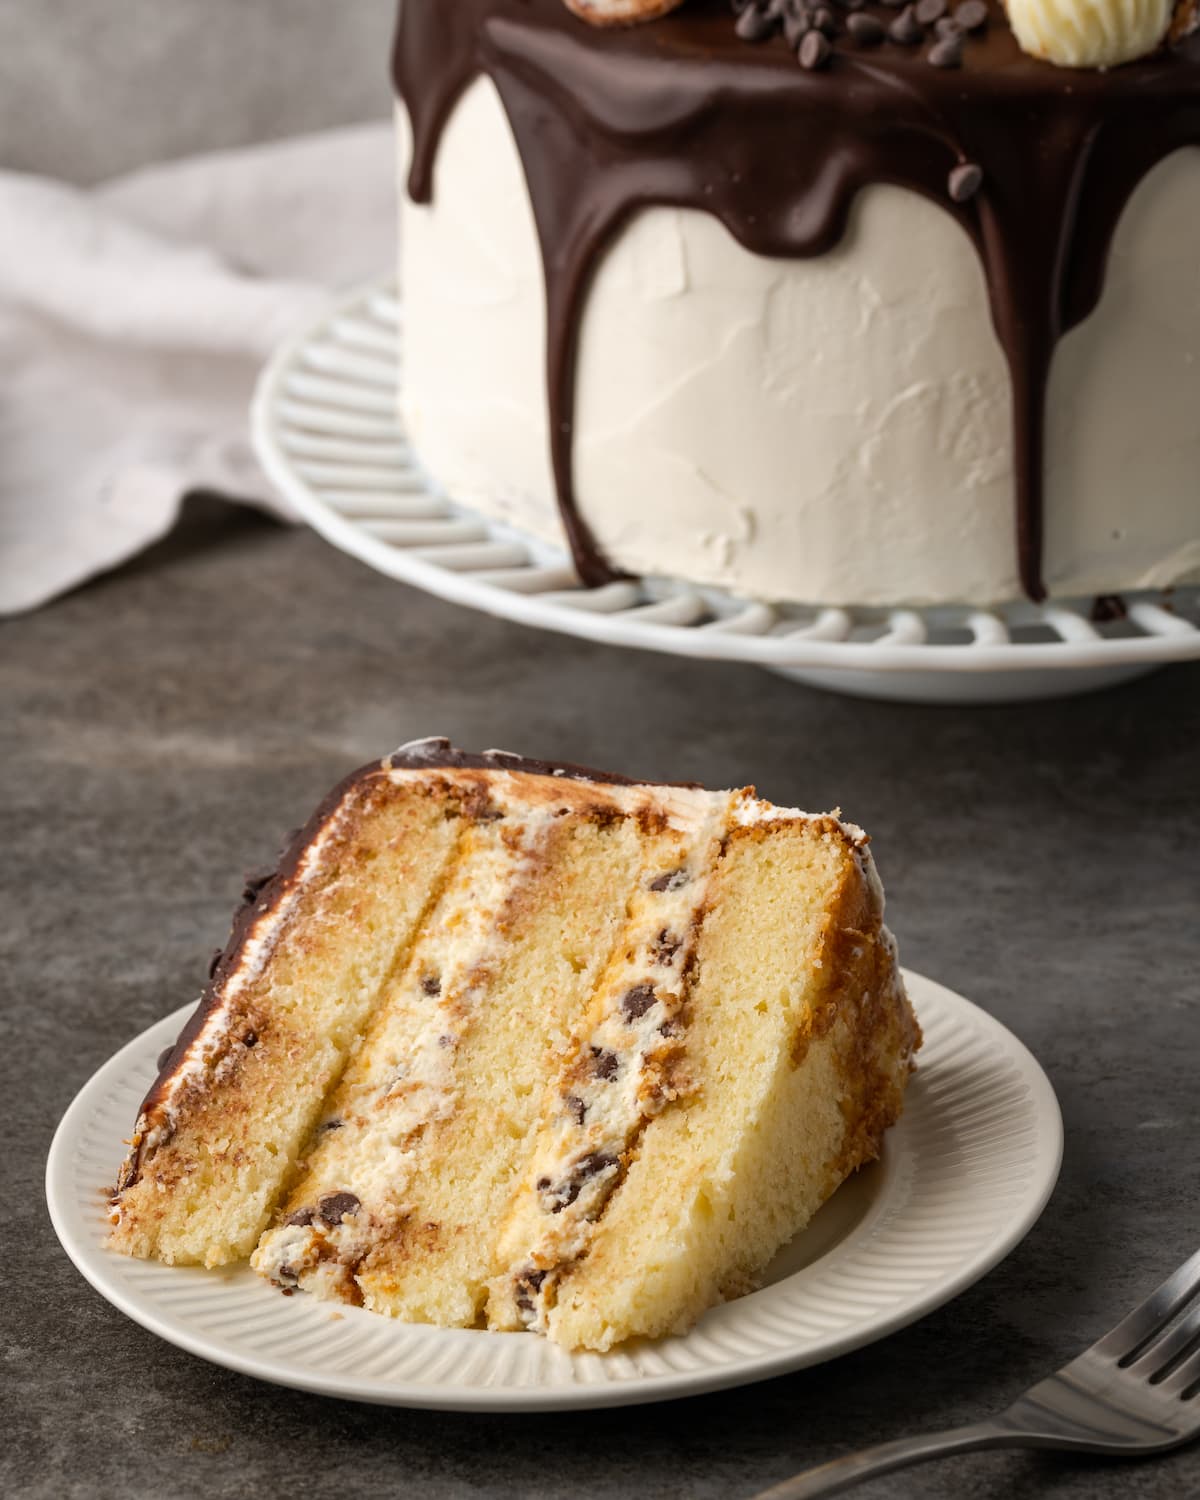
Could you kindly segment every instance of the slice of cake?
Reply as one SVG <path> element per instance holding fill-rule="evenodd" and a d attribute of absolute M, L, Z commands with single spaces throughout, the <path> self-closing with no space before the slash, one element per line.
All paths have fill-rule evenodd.
<path fill-rule="evenodd" d="M 227 950 L 142 1108 L 113 1202 L 112 1246 L 133 1255 L 212 1266 L 249 1258 L 271 1281 L 416 1322 L 540 1331 L 571 1348 L 605 1349 L 624 1339 L 685 1328 L 709 1305 L 752 1288 L 767 1263 L 851 1171 L 878 1154 L 883 1132 L 898 1116 L 919 1033 L 904 993 L 865 834 L 835 818 L 773 807 L 752 793 L 646 784 L 492 752 L 475 757 L 428 739 L 355 773 L 325 801 L 266 884 L 252 883 Z"/>

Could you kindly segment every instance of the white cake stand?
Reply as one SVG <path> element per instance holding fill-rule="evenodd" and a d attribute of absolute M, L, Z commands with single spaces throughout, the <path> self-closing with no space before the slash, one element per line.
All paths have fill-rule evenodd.
<path fill-rule="evenodd" d="M 1099 624 L 1089 618 L 1090 601 L 888 610 L 768 605 L 668 578 L 642 578 L 586 589 L 563 551 L 488 519 L 439 490 L 419 468 L 399 417 L 397 395 L 403 337 L 401 307 L 390 282 L 349 293 L 277 351 L 260 378 L 251 411 L 255 448 L 272 481 L 322 537 L 382 572 L 451 601 L 529 625 L 621 646 L 760 665 L 806 683 L 859 696 L 938 703 L 1019 701 L 1076 694 L 1110 686 L 1168 663 L 1200 658 L 1200 589 L 1126 593 L 1123 618 Z"/>

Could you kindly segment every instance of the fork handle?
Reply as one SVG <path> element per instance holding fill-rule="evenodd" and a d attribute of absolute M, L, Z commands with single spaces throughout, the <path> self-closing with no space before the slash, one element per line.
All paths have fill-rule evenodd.
<path fill-rule="evenodd" d="M 860 1482 L 899 1469 L 944 1456 L 986 1449 L 1020 1446 L 1026 1441 L 1020 1433 L 991 1420 L 980 1423 L 880 1444 L 835 1460 L 787 1479 L 755 1496 L 752 1500 L 809 1500 L 837 1494 Z"/>

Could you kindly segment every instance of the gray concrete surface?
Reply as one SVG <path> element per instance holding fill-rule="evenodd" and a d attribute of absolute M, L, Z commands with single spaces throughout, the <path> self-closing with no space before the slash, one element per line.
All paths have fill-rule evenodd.
<path fill-rule="evenodd" d="M 384 116 L 389 110 L 388 56 L 397 0 L 56 0 L 0 0 L 0 166 L 90 182 L 146 163 Z"/>
<path fill-rule="evenodd" d="M 500 623 L 423 597 L 334 552 L 314 536 L 203 502 L 178 533 L 138 563 L 4 629 L 0 652 L 3 1004 L 0 1014 L 0 1080 L 8 1106 L 0 1208 L 5 1279 L 0 1493 L 23 1500 L 270 1496 L 708 1497 L 743 1496 L 807 1463 L 877 1439 L 980 1417 L 1084 1346 L 1197 1245 L 1200 1227 L 1197 967 L 1200 668 L 1175 668 L 1103 696 L 1038 706 L 954 711 L 847 701 L 786 684 L 755 670 L 619 652 Z M 369 1408 L 276 1389 L 201 1362 L 132 1325 L 87 1286 L 57 1247 L 44 1208 L 41 1171 L 52 1130 L 76 1090 L 116 1048 L 195 993 L 210 949 L 223 941 L 243 870 L 263 861 L 336 776 L 399 741 L 428 731 L 653 775 L 755 783 L 776 800 L 842 807 L 872 831 L 905 961 L 976 999 L 1017 1031 L 1048 1069 L 1064 1108 L 1068 1144 L 1061 1183 L 1041 1222 L 1003 1265 L 940 1312 L 868 1350 L 760 1387 L 658 1407 L 540 1418 L 478 1417 Z M 1045 1456 L 979 1455 L 880 1481 L 863 1496 L 1163 1500 L 1200 1494 L 1200 1450 L 1121 1468 Z"/>

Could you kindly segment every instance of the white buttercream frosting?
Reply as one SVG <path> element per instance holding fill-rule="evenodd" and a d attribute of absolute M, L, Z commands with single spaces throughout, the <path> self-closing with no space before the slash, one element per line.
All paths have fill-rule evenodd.
<path fill-rule="evenodd" d="M 653 20 L 677 8 L 684 0 L 565 0 L 568 8 L 583 19 L 598 26 L 623 25 Z"/>
<path fill-rule="evenodd" d="M 797 262 L 756 257 L 738 245 L 718 221 L 703 213 L 655 207 L 639 213 L 616 238 L 593 279 L 581 328 L 574 456 L 580 510 L 609 559 L 632 572 L 682 577 L 768 600 L 876 605 L 957 601 L 984 604 L 1020 596 L 1014 536 L 1011 388 L 976 250 L 949 212 L 902 188 L 878 184 L 861 192 L 845 239 L 830 253 Z M 1200 469 L 1200 305 L 1195 296 L 1195 246 L 1200 237 L 1200 149 L 1187 148 L 1164 160 L 1135 191 L 1111 246 L 1105 293 L 1097 312 L 1060 342 L 1048 389 L 1045 578 L 1054 595 L 1082 595 L 1176 582 L 1200 571 L 1196 476 Z M 431 206 L 402 202 L 402 279 L 406 302 L 405 416 L 422 462 L 453 496 L 550 542 L 563 540 L 548 456 L 543 272 L 520 161 L 493 85 L 481 78 L 464 93 L 439 144 Z"/>
<path fill-rule="evenodd" d="M 1176 0 L 1005 0 L 1009 22 L 1023 51 L 1058 66 L 1080 68 L 1101 68 L 1115 66 L 1150 54 L 1163 42 L 1170 25 Z"/>

